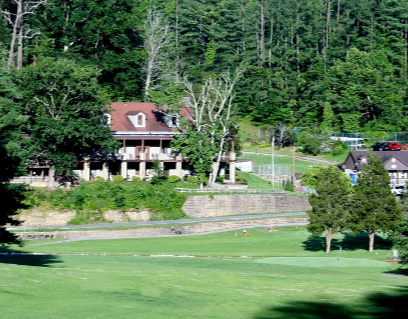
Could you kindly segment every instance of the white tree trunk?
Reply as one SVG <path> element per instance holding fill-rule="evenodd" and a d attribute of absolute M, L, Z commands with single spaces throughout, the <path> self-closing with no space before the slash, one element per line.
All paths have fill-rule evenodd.
<path fill-rule="evenodd" d="M 374 244 L 375 232 L 374 230 L 370 230 L 369 235 L 369 252 L 373 252 L 374 250 Z"/>

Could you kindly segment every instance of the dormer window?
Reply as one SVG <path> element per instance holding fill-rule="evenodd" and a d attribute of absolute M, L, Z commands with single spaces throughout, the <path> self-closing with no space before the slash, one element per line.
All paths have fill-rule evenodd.
<path fill-rule="evenodd" d="M 127 116 L 134 126 L 135 127 L 145 127 L 146 125 L 146 115 L 141 112 L 137 114 L 128 114 Z"/>
<path fill-rule="evenodd" d="M 165 116 L 164 119 L 168 127 L 172 128 L 173 127 L 178 127 L 179 125 L 179 119 L 177 117 L 173 116 Z"/>

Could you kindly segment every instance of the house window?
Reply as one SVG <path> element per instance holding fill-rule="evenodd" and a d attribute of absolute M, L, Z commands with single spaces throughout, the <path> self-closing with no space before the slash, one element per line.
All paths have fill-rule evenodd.
<path fill-rule="evenodd" d="M 146 125 L 146 118 L 145 114 L 141 113 L 137 113 L 139 114 L 135 114 L 127 115 L 129 119 L 135 127 L 145 127 Z"/>
<path fill-rule="evenodd" d="M 173 116 L 165 116 L 164 119 L 168 127 L 172 128 L 173 127 L 178 127 L 179 125 L 179 121 L 177 117 Z"/>
<path fill-rule="evenodd" d="M 106 112 L 103 116 L 103 124 L 106 125 L 111 125 L 111 115 L 107 113 Z"/>

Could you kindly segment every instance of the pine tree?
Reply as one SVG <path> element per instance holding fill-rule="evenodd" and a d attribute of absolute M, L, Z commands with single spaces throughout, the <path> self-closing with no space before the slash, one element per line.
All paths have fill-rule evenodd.
<path fill-rule="evenodd" d="M 358 183 L 355 187 L 355 194 L 353 202 L 353 210 L 351 215 L 350 224 L 351 229 L 355 232 L 365 231 L 369 236 L 369 252 L 373 252 L 374 248 L 374 243 L 375 233 L 379 231 L 386 232 L 393 231 L 401 217 L 401 210 L 396 200 L 395 196 L 391 193 L 390 184 L 390 178 L 387 171 L 384 166 L 380 157 L 374 153 L 369 153 L 367 157 L 367 162 L 362 169 L 358 177 Z"/>

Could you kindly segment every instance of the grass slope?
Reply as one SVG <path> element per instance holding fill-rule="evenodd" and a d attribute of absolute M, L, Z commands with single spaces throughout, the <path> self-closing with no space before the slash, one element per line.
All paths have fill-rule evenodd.
<path fill-rule="evenodd" d="M 0 266 L 2 274 L 0 297 L 2 305 L 2 318 L 196 318 L 384 318 L 396 311 L 403 311 L 406 303 L 408 278 L 382 276 L 396 270 L 396 264 L 385 262 L 389 242 L 377 237 L 378 249 L 373 255 L 365 251 L 367 238 L 363 236 L 355 238 L 339 237 L 334 241 L 334 248 L 344 247 L 341 257 L 338 249 L 327 255 L 322 250 L 323 238 L 311 238 L 304 228 L 282 227 L 271 233 L 264 229 L 248 229 L 249 237 L 235 231 L 201 236 L 87 241 L 24 247 L 19 251 L 34 252 L 60 253 L 66 255 L 46 255 L 24 256 L 16 255 L 0 256 Z M 194 255 L 203 257 L 148 257 L 139 255 Z M 16 246 L 1 249 L 18 251 Z"/>

